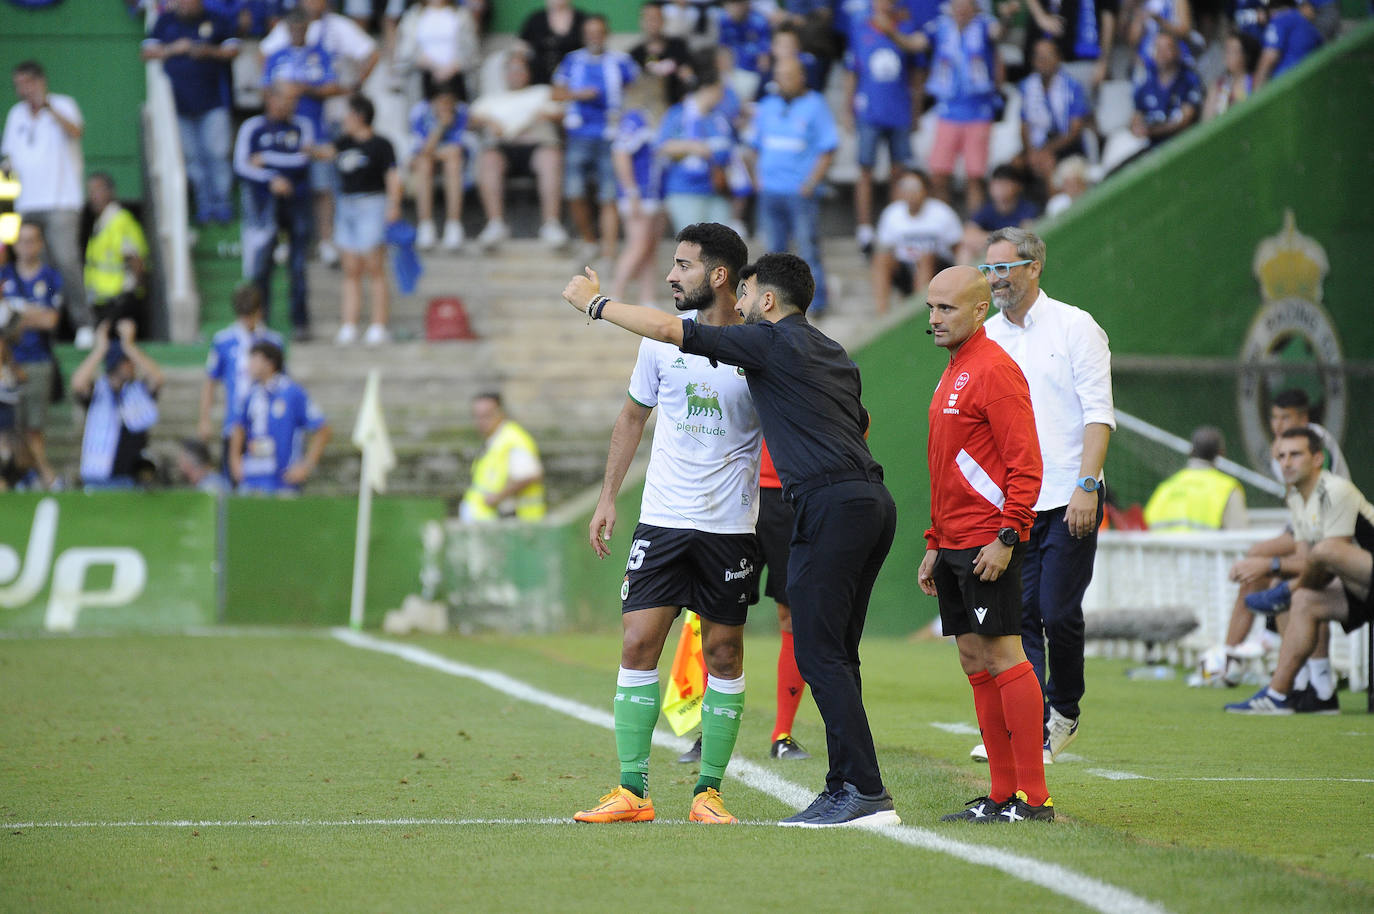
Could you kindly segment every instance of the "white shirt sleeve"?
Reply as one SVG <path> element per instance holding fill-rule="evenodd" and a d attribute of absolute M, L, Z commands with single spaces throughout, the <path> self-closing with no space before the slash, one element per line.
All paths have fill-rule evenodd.
<path fill-rule="evenodd" d="M 65 119 L 77 125 L 84 126 L 84 121 L 77 103 L 71 97 L 63 95 L 49 95 L 49 105 Z"/>
<path fill-rule="evenodd" d="M 658 393 L 660 380 L 659 361 L 654 351 L 657 345 L 654 341 L 646 339 L 641 341 L 636 362 L 632 373 L 628 390 L 628 395 L 641 405 L 651 409 L 658 405 Z"/>
<path fill-rule="evenodd" d="M 361 64 L 376 48 L 376 41 L 372 38 L 359 26 L 346 16 L 336 14 L 327 21 L 330 28 L 337 30 L 335 35 L 339 54 Z"/>
<path fill-rule="evenodd" d="M 13 126 L 15 119 L 15 110 L 18 106 L 16 105 L 7 115 L 5 122 L 3 133 L 0 137 L 0 156 L 9 156 L 13 138 L 12 133 L 15 128 Z"/>
<path fill-rule="evenodd" d="M 1223 511 L 1222 530 L 1242 530 L 1248 528 L 1248 514 L 1243 489 L 1238 487 L 1231 492 Z"/>
<path fill-rule="evenodd" d="M 1073 369 L 1074 387 L 1081 405 L 1084 425 L 1095 423 L 1105 424 L 1112 429 L 1116 428 L 1111 380 L 1110 353 L 1107 335 L 1088 313 L 1080 311 L 1071 325 L 1068 339 Z"/>
<path fill-rule="evenodd" d="M 941 207 L 942 221 L 940 239 L 943 247 L 950 252 L 963 240 L 963 224 L 958 215 L 953 209 L 946 205 Z"/>
<path fill-rule="evenodd" d="M 515 448 L 510 451 L 508 461 L 508 471 L 510 479 L 529 479 L 542 475 L 542 465 L 537 455 L 521 448 Z"/>
<path fill-rule="evenodd" d="M 290 42 L 287 24 L 283 21 L 277 24 L 262 40 L 259 45 L 259 50 L 262 56 L 266 58 L 288 46 Z"/>

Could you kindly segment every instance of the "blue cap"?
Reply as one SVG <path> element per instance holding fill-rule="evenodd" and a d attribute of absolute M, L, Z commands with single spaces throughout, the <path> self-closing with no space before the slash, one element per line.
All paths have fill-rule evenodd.
<path fill-rule="evenodd" d="M 121 364 L 129 358 L 119 341 L 111 341 L 108 349 L 104 358 L 104 366 L 107 374 L 113 373 Z"/>

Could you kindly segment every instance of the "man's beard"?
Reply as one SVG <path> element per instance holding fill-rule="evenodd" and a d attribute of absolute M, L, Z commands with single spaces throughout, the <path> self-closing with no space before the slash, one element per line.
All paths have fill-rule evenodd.
<path fill-rule="evenodd" d="M 714 298 L 713 293 L 709 286 L 704 283 L 694 291 L 682 290 L 683 296 L 681 300 L 674 303 L 677 310 L 683 312 L 695 310 L 706 310 L 713 304 Z"/>

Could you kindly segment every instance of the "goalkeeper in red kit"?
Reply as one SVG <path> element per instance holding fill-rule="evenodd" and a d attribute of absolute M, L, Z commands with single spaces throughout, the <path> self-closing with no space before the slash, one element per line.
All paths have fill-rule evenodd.
<path fill-rule="evenodd" d="M 930 404 L 928 449 L 932 525 L 926 532 L 927 549 L 917 576 L 922 591 L 938 598 L 943 632 L 955 637 L 961 665 L 972 687 L 976 714 L 987 750 L 991 781 L 988 794 L 969 802 L 964 810 L 942 817 L 942 821 L 1006 824 L 1029 820 L 1052 821 L 1055 813 L 1045 782 L 1042 733 L 1044 696 L 1021 642 L 1022 597 L 1021 564 L 1041 484 L 1042 462 L 1028 385 L 1017 363 L 982 329 L 992 298 L 989 283 L 974 267 L 960 266 L 941 271 L 930 284 L 927 298 L 930 330 L 936 344 L 951 356 Z"/>

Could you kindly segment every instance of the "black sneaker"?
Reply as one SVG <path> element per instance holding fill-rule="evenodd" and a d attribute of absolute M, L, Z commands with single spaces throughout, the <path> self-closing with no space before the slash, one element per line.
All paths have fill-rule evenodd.
<path fill-rule="evenodd" d="M 775 759 L 796 760 L 808 759 L 812 756 L 789 735 L 785 735 L 772 743 L 770 750 L 770 757 Z"/>
<path fill-rule="evenodd" d="M 1301 713 L 1335 715 L 1341 713 L 1336 691 L 1324 701 L 1318 697 L 1315 689 L 1311 685 L 1292 696 L 1294 712 Z"/>
<path fill-rule="evenodd" d="M 831 806 L 810 819 L 795 824 L 813 828 L 847 826 L 869 827 L 900 824 L 891 795 L 885 790 L 872 795 L 861 794 L 851 784 L 846 783 L 843 790 L 836 793 Z"/>
<path fill-rule="evenodd" d="M 822 791 L 807 808 L 779 822 L 783 826 L 797 826 L 808 825 L 819 818 L 828 814 L 832 806 L 844 798 L 845 794 L 843 790 L 831 792 L 827 791 Z"/>
<path fill-rule="evenodd" d="M 698 735 L 692 747 L 677 758 L 677 762 L 683 764 L 687 764 L 699 762 L 701 758 L 701 753 L 702 737 Z"/>
<path fill-rule="evenodd" d="M 966 808 L 959 812 L 942 816 L 940 822 L 967 822 L 985 824 L 995 820 L 1005 804 L 995 802 L 988 796 L 983 796 L 966 802 Z"/>
<path fill-rule="evenodd" d="M 1021 791 L 1017 791 L 1011 800 L 1004 804 L 991 821 L 999 823 L 1013 823 L 1023 821 L 1040 821 L 1049 822 L 1054 820 L 1055 815 L 1052 799 L 1048 798 L 1042 806 L 1033 806 L 1028 803 L 1028 799 L 1025 793 Z"/>

